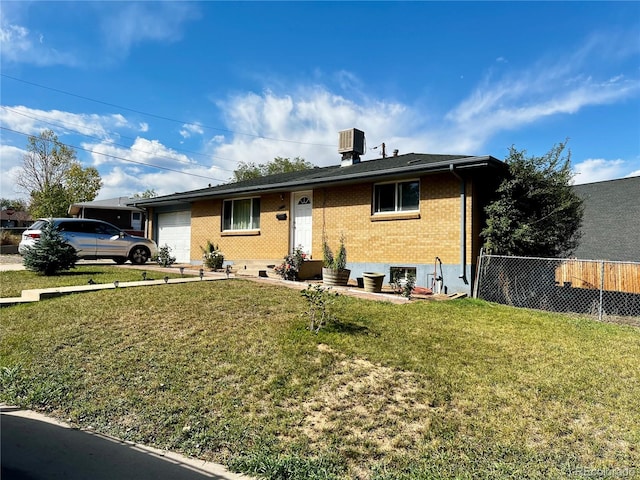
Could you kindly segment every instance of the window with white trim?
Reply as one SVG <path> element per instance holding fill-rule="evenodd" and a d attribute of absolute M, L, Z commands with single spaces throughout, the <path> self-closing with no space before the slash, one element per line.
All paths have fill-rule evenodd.
<path fill-rule="evenodd" d="M 374 198 L 373 213 L 386 213 L 415 211 L 419 211 L 420 189 L 420 184 L 418 180 L 410 181 L 378 184 L 374 185 Z"/>
<path fill-rule="evenodd" d="M 256 230 L 260 228 L 260 198 L 245 198 L 243 199 L 225 200 L 223 203 L 223 230 Z"/>

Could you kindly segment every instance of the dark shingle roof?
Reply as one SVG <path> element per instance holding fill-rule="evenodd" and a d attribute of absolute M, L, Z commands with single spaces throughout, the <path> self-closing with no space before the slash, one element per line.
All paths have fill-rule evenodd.
<path fill-rule="evenodd" d="M 458 171 L 482 167 L 504 168 L 504 163 L 490 156 L 477 157 L 473 156 L 422 154 L 411 153 L 394 157 L 366 161 L 343 167 L 339 165 L 273 175 L 196 190 L 136 201 L 135 206 L 157 206 L 225 196 L 252 194 L 343 184 L 348 184 L 385 178 L 395 178 L 449 170 L 451 164 Z"/>
<path fill-rule="evenodd" d="M 640 176 L 573 186 L 574 190 L 584 201 L 584 212 L 582 230 L 582 238 L 573 256 L 583 259 L 629 261 L 640 262 Z"/>

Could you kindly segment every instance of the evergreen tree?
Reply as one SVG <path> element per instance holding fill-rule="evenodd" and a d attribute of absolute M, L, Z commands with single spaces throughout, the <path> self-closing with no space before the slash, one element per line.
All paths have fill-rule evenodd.
<path fill-rule="evenodd" d="M 27 269 L 46 276 L 56 275 L 58 272 L 74 268 L 78 258 L 75 248 L 66 242 L 55 226 L 48 221 L 42 228 L 40 237 L 33 247 L 29 248 L 24 255 L 23 264 Z"/>
<path fill-rule="evenodd" d="M 566 142 L 556 145 L 543 156 L 527 156 L 525 150 L 519 151 L 512 147 L 506 162 L 509 168 L 509 175 L 501 184 L 497 191 L 497 198 L 486 207 L 487 225 L 481 234 L 485 240 L 484 247 L 488 253 L 503 255 L 549 257 L 568 257 L 579 242 L 583 210 L 582 201 L 573 190 L 571 186 L 573 175 L 570 164 L 570 152 L 564 153 Z"/>

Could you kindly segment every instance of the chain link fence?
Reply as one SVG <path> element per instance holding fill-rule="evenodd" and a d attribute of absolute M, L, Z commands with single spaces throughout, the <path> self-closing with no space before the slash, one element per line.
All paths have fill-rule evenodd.
<path fill-rule="evenodd" d="M 603 321 L 604 317 L 632 316 L 640 316 L 640 262 L 619 262 L 571 259 L 555 259 L 488 255 L 481 255 L 478 263 L 477 276 L 473 296 L 489 301 L 514 306 L 560 312 L 571 312 L 592 315 Z"/>

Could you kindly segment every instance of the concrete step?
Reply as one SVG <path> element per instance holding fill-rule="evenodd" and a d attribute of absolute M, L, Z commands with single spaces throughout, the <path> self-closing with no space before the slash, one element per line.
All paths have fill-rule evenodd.
<path fill-rule="evenodd" d="M 275 266 L 280 264 L 282 260 L 237 260 L 232 262 L 231 271 L 237 276 L 262 277 L 272 277 L 270 278 L 278 277 L 274 270 Z"/>

